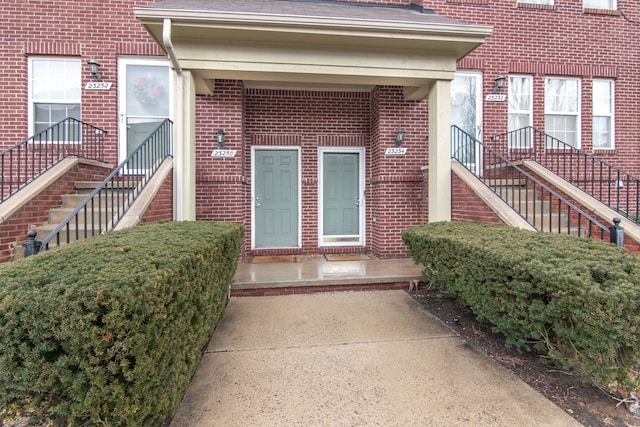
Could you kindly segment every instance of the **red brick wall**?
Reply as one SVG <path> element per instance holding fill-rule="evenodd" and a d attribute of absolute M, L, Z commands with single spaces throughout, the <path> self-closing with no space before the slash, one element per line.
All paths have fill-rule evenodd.
<path fill-rule="evenodd" d="M 371 245 L 375 254 L 381 257 L 399 257 L 407 255 L 406 248 L 401 240 L 401 232 L 407 228 L 427 221 L 422 188 L 423 181 L 421 168 L 428 163 L 428 105 L 427 101 L 417 102 L 404 102 L 402 87 L 377 87 L 372 96 L 373 123 L 372 130 L 376 140 L 372 148 L 373 154 L 373 162 L 370 181 L 371 195 L 369 200 L 374 220 L 371 227 Z M 406 132 L 402 146 L 408 149 L 406 155 L 385 155 L 385 149 L 395 147 L 395 135 L 398 128 Z"/>
<path fill-rule="evenodd" d="M 28 60 L 29 56 L 65 56 L 81 58 L 82 64 L 82 87 L 93 79 L 86 64 L 89 59 L 94 58 L 101 64 L 100 71 L 105 82 L 112 82 L 113 86 L 107 91 L 82 89 L 82 120 L 107 131 L 106 141 L 106 162 L 117 163 L 118 101 L 117 56 L 136 55 L 166 57 L 133 15 L 133 7 L 149 4 L 149 0 L 78 1 L 74 0 L 2 0 L 0 8 L 0 39 L 4 42 L 0 51 L 0 91 L 3 95 L 3 101 L 0 107 L 0 148 L 9 147 L 31 136 L 28 127 L 28 84 L 27 80 Z"/>
<path fill-rule="evenodd" d="M 14 246 L 27 240 L 26 232 L 35 227 L 48 221 L 48 209 L 62 207 L 62 194 L 75 194 L 74 183 L 78 181 L 101 181 L 110 173 L 109 169 L 89 165 L 79 164 L 25 205 L 13 215 L 0 224 L 0 263 L 12 260 Z M 36 236 L 37 241 L 47 236 Z"/>
<path fill-rule="evenodd" d="M 637 112 L 640 108 L 640 98 L 638 94 L 640 45 L 637 41 L 639 32 L 637 24 L 640 19 L 640 1 L 618 1 L 619 7 L 629 19 L 637 22 L 628 22 L 619 11 L 582 10 L 582 0 L 556 0 L 554 6 L 537 5 L 518 3 L 514 0 L 424 0 L 424 6 L 433 9 L 439 14 L 468 23 L 493 26 L 493 33 L 485 44 L 459 63 L 457 68 L 483 71 L 484 95 L 491 93 L 497 75 L 526 74 L 534 76 L 534 127 L 544 130 L 544 77 L 549 76 L 579 77 L 582 81 L 581 117 L 582 148 L 592 152 L 592 90 L 591 83 L 593 78 L 615 78 L 615 119 L 616 149 L 612 151 L 598 150 L 594 153 L 637 175 L 640 173 L 640 158 L 637 154 L 637 142 L 640 137 Z M 506 132 L 508 106 L 506 102 L 484 102 L 484 138 L 487 143 L 493 135 Z M 507 93 L 506 84 L 503 93 Z"/>
<path fill-rule="evenodd" d="M 492 224 L 504 225 L 504 222 L 498 217 L 496 213 L 487 206 L 455 173 L 451 173 L 452 185 L 452 220 L 465 222 L 472 221 L 479 221 Z"/>
<path fill-rule="evenodd" d="M 426 200 L 420 168 L 427 163 L 427 106 L 425 102 L 403 102 L 401 88 L 388 87 L 378 88 L 368 95 L 335 93 L 266 91 L 251 89 L 247 92 L 240 81 L 217 81 L 213 96 L 198 96 L 196 118 L 196 210 L 198 219 L 236 221 L 247 226 L 247 244 L 250 234 L 250 145 L 301 145 L 303 160 L 303 253 L 318 252 L 317 211 L 317 150 L 320 134 L 332 138 L 323 143 L 357 145 L 366 137 L 367 181 L 367 247 L 356 249 L 369 250 L 383 257 L 398 256 L 405 252 L 398 233 L 408 226 L 427 221 Z M 581 0 L 557 0 L 553 7 L 516 4 L 516 0 L 367 0 L 371 3 L 397 5 L 422 4 L 440 14 L 469 23 L 494 26 L 494 33 L 481 48 L 459 63 L 459 69 L 482 70 L 484 78 L 484 94 L 491 93 L 496 75 L 529 74 L 534 76 L 534 126 L 544 128 L 544 76 L 569 76 L 582 78 L 582 147 L 591 151 L 591 82 L 594 77 L 614 78 L 616 82 L 616 150 L 596 152 L 629 172 L 640 175 L 640 158 L 637 154 L 637 142 L 640 138 L 637 113 L 640 109 L 637 87 L 640 80 L 638 27 L 616 12 L 582 11 Z M 118 105 L 117 57 L 122 56 L 165 56 L 133 15 L 132 8 L 151 2 L 147 0 L 76 1 L 72 0 L 3 0 L 0 7 L 0 36 L 4 43 L 0 53 L 0 92 L 4 96 L 0 108 L 0 149 L 12 145 L 27 137 L 27 65 L 29 56 L 54 55 L 79 57 L 83 64 L 83 85 L 92 79 L 85 64 L 91 57 L 99 60 L 104 81 L 114 83 L 110 91 L 82 90 L 82 119 L 106 130 L 106 160 L 113 163 L 117 161 Z M 484 140 L 507 129 L 507 102 L 484 102 Z M 234 159 L 211 159 L 217 129 L 224 129 L 227 134 L 227 148 L 239 150 Z M 392 146 L 395 132 L 400 126 L 405 132 L 406 156 L 385 156 L 385 149 Z M 640 21 L 640 3 L 620 0 L 620 6 L 631 20 Z"/>
<path fill-rule="evenodd" d="M 337 146 L 368 147 L 370 124 L 370 96 L 366 93 L 319 92 L 249 89 L 246 98 L 246 136 L 248 145 L 245 155 L 245 176 L 250 177 L 250 145 L 263 146 L 301 146 L 302 174 L 302 248 L 301 253 L 310 254 L 319 252 L 318 231 L 318 148 L 322 146 Z M 329 252 L 348 252 L 345 248 L 334 248 L 325 250 Z M 367 148 L 365 155 L 368 170 L 370 163 L 370 152 Z M 249 223 L 248 238 L 251 232 Z M 246 213 L 250 216 L 250 210 Z"/>
<path fill-rule="evenodd" d="M 173 221 L 173 174 L 171 173 L 166 179 L 142 218 L 141 223 L 142 224 L 164 221 Z"/>
<path fill-rule="evenodd" d="M 244 84 L 239 81 L 216 80 L 215 94 L 208 96 L 198 96 L 196 100 L 196 220 L 227 221 L 243 224 L 247 229 L 250 223 L 249 186 L 244 165 L 247 158 L 243 116 L 244 106 Z M 212 151 L 217 148 L 216 135 L 218 130 L 225 130 L 225 149 L 238 150 L 235 158 L 211 158 Z M 248 245 L 244 244 L 241 256 L 246 256 L 245 249 Z"/>

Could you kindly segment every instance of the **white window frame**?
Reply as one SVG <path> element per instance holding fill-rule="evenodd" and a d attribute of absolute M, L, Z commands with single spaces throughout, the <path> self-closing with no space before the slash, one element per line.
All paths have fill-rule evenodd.
<path fill-rule="evenodd" d="M 545 79 L 544 100 L 545 112 L 545 133 L 551 135 L 550 130 L 546 127 L 547 116 L 574 116 L 576 123 L 576 140 L 573 148 L 580 149 L 581 147 L 581 89 L 581 79 L 576 77 L 558 76 L 547 76 Z M 550 80 L 562 80 L 573 81 L 577 83 L 576 108 L 576 112 L 566 111 L 551 111 L 547 110 L 547 90 Z M 565 148 L 564 146 L 560 147 L 547 144 L 547 148 Z M 566 144 L 572 146 L 567 141 L 563 141 L 559 137 L 558 139 Z"/>
<path fill-rule="evenodd" d="M 583 9 L 590 9 L 611 10 L 617 10 L 617 0 L 583 0 Z M 610 5 L 602 5 L 603 2 L 608 2 Z"/>
<path fill-rule="evenodd" d="M 612 79 L 593 79 L 592 107 L 593 119 L 597 117 L 604 117 L 609 118 L 609 122 L 610 126 L 609 131 L 609 141 L 608 146 L 595 146 L 595 128 L 592 121 L 592 140 L 594 143 L 593 149 L 602 150 L 611 150 L 615 149 L 615 81 Z M 610 104 L 607 112 L 601 111 L 597 111 L 596 103 L 596 88 L 595 90 L 596 83 L 608 83 L 609 85 Z"/>
<path fill-rule="evenodd" d="M 517 3 L 540 4 L 545 5 L 554 5 L 554 0 L 517 0 Z"/>
<path fill-rule="evenodd" d="M 508 126 L 510 126 L 510 116 L 513 114 L 523 115 L 521 114 L 528 114 L 529 120 L 526 126 L 533 126 L 533 75 L 526 75 L 515 74 L 509 75 L 508 94 Z M 529 81 L 529 110 L 511 110 L 511 98 L 513 94 L 512 88 L 516 86 L 512 83 L 512 79 L 525 79 Z M 516 147 L 511 141 L 508 141 L 509 148 L 531 148 L 532 144 L 532 139 L 530 136 L 525 145 L 520 142 Z M 512 129 L 509 127 L 508 128 L 509 136 L 511 131 L 514 131 L 518 129 Z"/>
<path fill-rule="evenodd" d="M 50 57 L 34 56 L 29 58 L 28 65 L 28 120 L 29 134 L 33 135 L 36 133 L 35 114 L 35 105 L 40 103 L 45 104 L 60 104 L 64 105 L 77 104 L 82 112 L 82 92 L 81 59 L 77 57 Z M 52 98 L 48 97 L 44 98 L 37 98 L 34 93 L 34 61 L 63 62 L 76 62 L 80 65 L 77 76 L 78 94 L 77 98 Z"/>

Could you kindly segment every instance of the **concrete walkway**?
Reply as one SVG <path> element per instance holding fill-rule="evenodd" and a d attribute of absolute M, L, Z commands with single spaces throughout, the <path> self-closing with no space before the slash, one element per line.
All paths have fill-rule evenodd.
<path fill-rule="evenodd" d="M 476 352 L 449 328 L 427 312 L 404 291 L 375 291 L 371 292 L 345 292 L 259 297 L 232 298 L 225 314 L 207 348 L 200 367 L 172 422 L 171 427 L 224 426 L 553 426 L 580 426 L 578 422 L 490 358 Z"/>

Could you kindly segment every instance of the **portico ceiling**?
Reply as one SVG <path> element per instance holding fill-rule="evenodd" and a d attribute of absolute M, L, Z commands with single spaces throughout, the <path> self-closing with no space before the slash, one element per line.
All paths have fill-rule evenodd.
<path fill-rule="evenodd" d="M 491 27 L 469 25 L 416 8 L 371 5 L 324 0 L 166 0 L 134 9 L 135 15 L 168 55 L 177 71 L 190 70 L 196 78 L 197 93 L 212 93 L 215 79 L 244 80 L 248 87 L 367 91 L 377 85 L 404 86 L 406 99 L 419 100 L 426 97 L 434 81 L 452 79 L 458 61 L 483 43 L 491 33 Z"/>

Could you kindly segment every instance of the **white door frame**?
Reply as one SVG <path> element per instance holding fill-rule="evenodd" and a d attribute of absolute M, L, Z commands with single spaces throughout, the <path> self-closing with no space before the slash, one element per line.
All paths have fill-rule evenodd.
<path fill-rule="evenodd" d="M 366 186 L 365 179 L 366 175 L 365 172 L 366 160 L 365 162 L 366 149 L 362 147 L 319 147 L 318 152 L 318 236 L 319 246 L 323 247 L 346 246 L 364 246 L 366 243 L 366 209 L 365 190 Z M 323 212 L 324 208 L 323 193 L 324 195 L 323 156 L 326 153 L 354 153 L 359 155 L 359 206 L 359 235 L 357 241 L 343 242 L 324 242 L 324 236 L 323 232 L 324 226 L 324 216 Z"/>
<path fill-rule="evenodd" d="M 476 77 L 476 84 L 475 92 L 476 99 L 476 113 L 475 132 L 475 136 L 478 141 L 482 142 L 483 138 L 483 73 L 480 71 L 467 70 L 463 71 L 455 71 L 455 77 Z M 481 165 L 482 157 L 481 159 L 482 150 L 478 149 L 481 147 L 476 147 L 475 154 L 475 174 L 481 173 L 481 169 L 479 166 Z M 453 81 L 452 83 L 452 89 L 453 87 Z"/>
<path fill-rule="evenodd" d="M 142 57 L 131 57 L 123 56 L 118 58 L 118 151 L 118 164 L 127 158 L 127 130 L 126 132 L 127 114 L 126 69 L 128 65 L 148 65 L 157 66 L 166 65 L 169 73 L 169 117 L 172 121 L 174 117 L 174 104 L 173 100 L 174 92 L 173 88 L 174 80 L 169 65 L 169 61 L 166 59 Z"/>
<path fill-rule="evenodd" d="M 268 248 L 256 248 L 256 235 L 255 237 L 256 225 L 255 221 L 256 213 L 256 203 L 255 184 L 256 180 L 255 169 L 255 152 L 258 150 L 274 150 L 297 151 L 298 165 L 298 178 L 297 182 L 298 198 L 298 222 L 297 226 L 298 232 L 298 245 L 292 248 L 298 249 L 302 247 L 302 171 L 301 146 L 252 146 L 251 149 L 251 229 L 251 249 L 270 249 Z M 280 246 L 275 249 L 282 249 Z"/>

